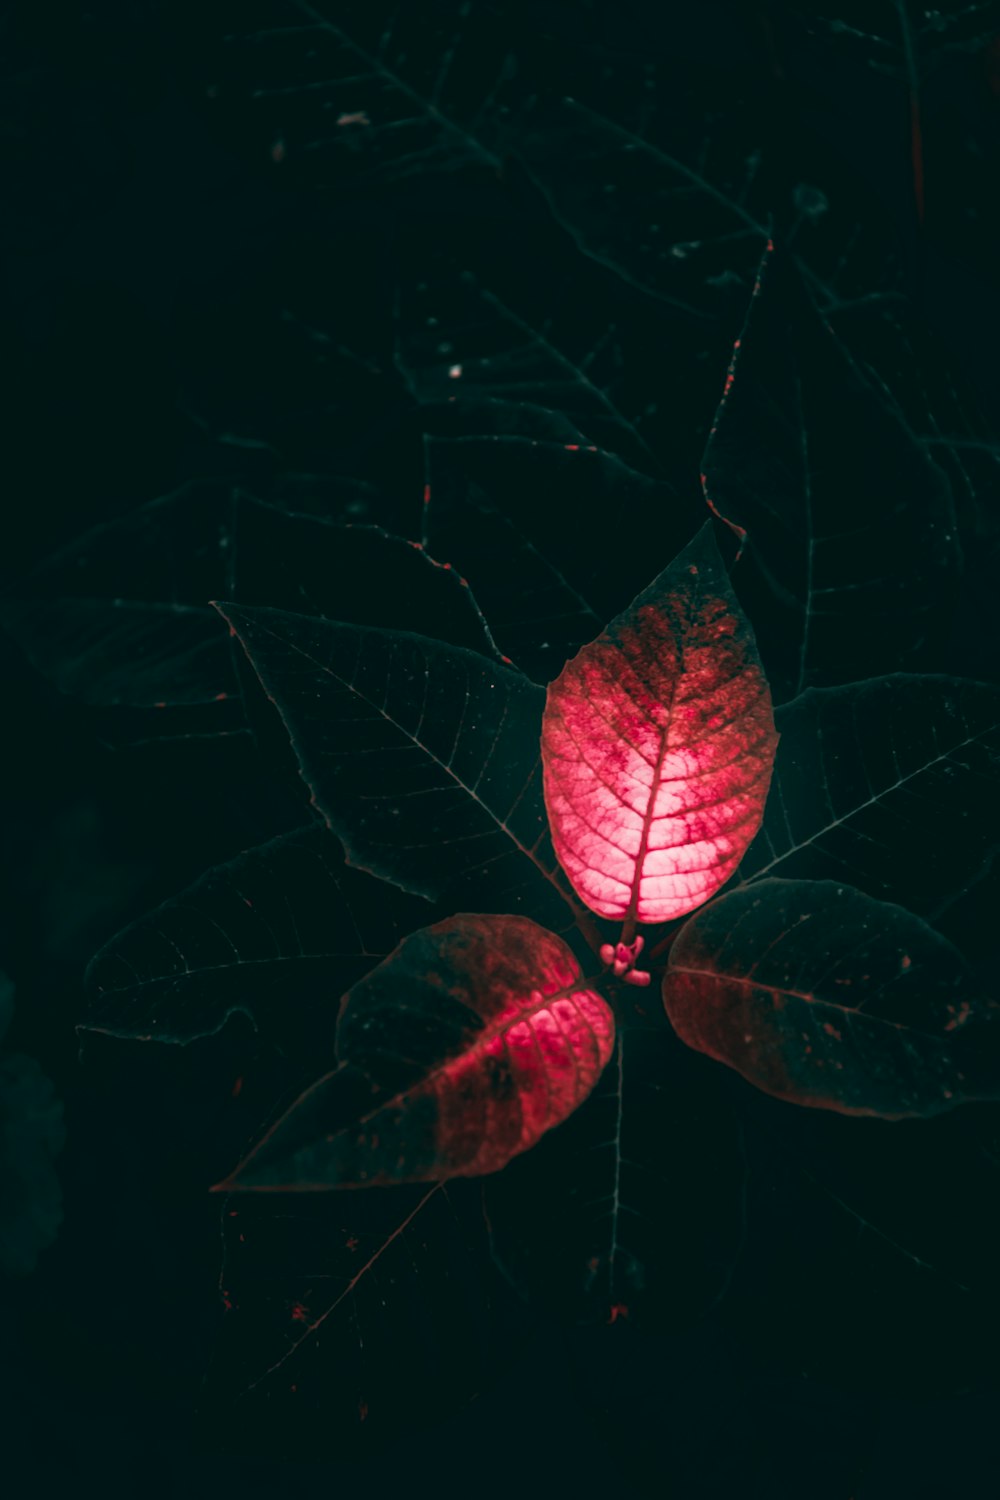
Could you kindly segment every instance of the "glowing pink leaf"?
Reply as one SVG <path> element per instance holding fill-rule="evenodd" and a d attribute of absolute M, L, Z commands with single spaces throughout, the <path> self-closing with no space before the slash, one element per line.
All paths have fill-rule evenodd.
<path fill-rule="evenodd" d="M 315 1082 L 276 1124 L 222 1189 L 253 1190 L 340 1188 L 437 1180 L 495 1172 L 572 1113 L 593 1089 L 614 1048 L 614 1019 L 609 1004 L 583 981 L 577 961 L 564 941 L 524 917 L 462 914 L 412 934 L 344 996 L 337 1028 L 338 1069 Z"/>
<path fill-rule="evenodd" d="M 735 599 L 709 522 L 658 578 L 596 640 L 583 647 L 549 687 L 542 731 L 545 800 L 557 856 L 581 899 L 600 915 L 636 923 L 660 923 L 694 910 L 731 876 L 760 825 L 777 743 L 769 692 L 749 624 Z"/>

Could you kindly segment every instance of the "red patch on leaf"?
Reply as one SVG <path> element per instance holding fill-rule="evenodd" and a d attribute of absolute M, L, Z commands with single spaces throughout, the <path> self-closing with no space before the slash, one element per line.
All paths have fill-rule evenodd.
<path fill-rule="evenodd" d="M 827 881 L 769 879 L 734 889 L 690 919 L 675 939 L 663 983 L 663 1000 L 671 1024 L 682 1041 L 737 1070 L 758 1089 L 798 1105 L 885 1119 L 930 1116 L 965 1100 L 997 1098 L 998 1084 L 983 1037 L 1000 1008 L 960 998 L 973 981 L 960 951 L 916 915 L 854 888 Z M 975 1080 L 964 1072 L 981 1056 Z M 967 1022 L 973 1033 L 966 1047 L 961 1029 Z"/>
<path fill-rule="evenodd" d="M 769 691 L 749 624 L 734 596 L 709 522 L 665 571 L 596 640 L 583 647 L 548 689 L 542 736 L 545 799 L 557 856 L 583 902 L 602 916 L 640 923 L 664 922 L 696 909 L 730 877 L 760 826 L 777 743 Z"/>
<path fill-rule="evenodd" d="M 523 917 L 462 914 L 411 935 L 345 995 L 337 1027 L 336 1051 L 342 1065 L 309 1088 L 273 1128 L 224 1188 L 228 1191 L 334 1188 L 436 1180 L 495 1172 L 571 1114 L 591 1092 L 614 1048 L 614 1013 L 600 994 L 586 985 L 574 955 L 561 939 Z"/>

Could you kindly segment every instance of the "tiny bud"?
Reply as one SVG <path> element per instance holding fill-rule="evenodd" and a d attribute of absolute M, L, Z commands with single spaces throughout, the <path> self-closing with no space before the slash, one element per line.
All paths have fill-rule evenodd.
<path fill-rule="evenodd" d="M 640 987 L 644 987 L 650 984 L 651 977 L 649 972 L 632 969 L 624 975 L 624 982 Z"/>
<path fill-rule="evenodd" d="M 600 946 L 599 955 L 601 960 L 605 965 L 609 965 L 613 962 L 615 955 L 615 950 L 613 945 L 606 943 Z"/>

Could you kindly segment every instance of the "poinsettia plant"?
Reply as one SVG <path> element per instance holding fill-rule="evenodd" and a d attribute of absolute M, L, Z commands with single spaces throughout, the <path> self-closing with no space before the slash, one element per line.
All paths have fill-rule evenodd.
<path fill-rule="evenodd" d="M 460 913 L 410 935 L 343 996 L 336 1026 L 336 1061 L 278 1121 L 220 1189 L 232 1191 L 361 1187 L 479 1175 L 500 1170 L 585 1102 L 615 1050 L 615 991 L 658 979 L 667 1016 L 683 1041 L 736 1069 L 757 1086 L 794 1103 L 889 1118 L 928 1115 L 967 1099 L 996 1097 L 965 1045 L 978 1011 L 959 952 L 904 909 L 835 883 L 749 876 L 718 897 L 761 827 L 778 741 L 770 695 L 753 638 L 707 522 L 687 548 L 548 687 L 538 729 L 542 692 L 509 669 L 420 637 L 321 622 L 266 608 L 219 605 L 284 719 L 315 803 L 342 841 L 349 864 L 429 896 L 443 893 L 425 872 L 426 833 L 466 879 L 514 855 L 555 892 L 596 961 L 587 975 L 566 940 L 525 916 Z M 602 940 L 592 915 L 622 923 L 616 942 Z M 669 924 L 671 933 L 645 953 L 646 930 Z"/>
<path fill-rule="evenodd" d="M 858 369 L 769 246 L 710 432 L 697 505 L 601 448 L 559 413 L 482 393 L 428 438 L 420 523 L 405 536 L 349 519 L 370 497 L 358 480 L 276 485 L 266 498 L 223 483 L 197 482 L 87 536 L 41 570 L 37 598 L 7 602 L 4 619 L 44 672 L 94 705 L 236 738 L 249 728 L 280 773 L 290 757 L 311 803 L 311 820 L 238 855 L 112 938 L 89 966 L 86 1032 L 180 1044 L 215 1035 L 242 1013 L 291 1065 L 276 1098 L 237 1083 L 251 1137 L 214 1186 L 223 1204 L 222 1306 L 245 1322 L 235 1378 L 243 1395 L 274 1377 L 315 1354 L 334 1314 L 357 1322 L 341 1346 L 343 1416 L 366 1421 L 374 1378 L 363 1353 L 386 1317 L 381 1278 L 435 1285 L 434 1341 L 413 1327 L 411 1351 L 451 1347 L 460 1370 L 481 1308 L 466 1233 L 519 1291 L 574 1320 L 672 1322 L 676 1286 L 690 1309 L 710 1307 L 728 1286 L 746 1239 L 743 1114 L 766 1097 L 824 1115 L 912 1121 L 998 1096 L 994 1002 L 957 941 L 967 894 L 994 857 L 998 689 L 955 674 L 946 628 L 961 572 L 946 480 L 870 377 Z M 385 1375 L 404 1334 L 381 1332 L 380 1404 L 410 1409 L 413 1394 Z M 609 525 L 573 524 L 575 496 Z M 665 1235 L 659 1217 L 666 1202 L 684 1233 Z M 176 558 L 191 574 L 178 600 Z"/>
<path fill-rule="evenodd" d="M 275 1126 L 224 1188 L 340 1187 L 427 1180 L 499 1170 L 584 1102 L 612 1055 L 616 1023 L 608 995 L 615 982 L 648 984 L 637 927 L 662 923 L 699 907 L 734 871 L 760 823 L 776 742 L 769 693 L 751 637 L 707 524 L 697 538 L 598 639 L 583 648 L 548 689 L 537 748 L 538 691 L 511 671 L 417 637 L 309 622 L 281 612 L 220 605 L 286 722 L 316 802 L 342 840 L 350 862 L 379 875 L 421 881 L 414 818 L 474 868 L 513 851 L 554 889 L 600 966 L 587 978 L 568 943 L 525 916 L 461 914 L 411 935 L 344 997 L 337 1024 L 337 1068 L 320 1079 Z M 617 944 L 599 942 L 590 912 L 623 922 Z M 320 728 L 320 743 L 308 744 L 310 722 Z M 452 700 L 448 715 L 427 709 Z"/>

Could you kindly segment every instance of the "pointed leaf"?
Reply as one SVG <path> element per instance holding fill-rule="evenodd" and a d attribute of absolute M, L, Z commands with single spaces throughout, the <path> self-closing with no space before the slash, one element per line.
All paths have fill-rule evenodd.
<path fill-rule="evenodd" d="M 345 995 L 336 1034 L 340 1069 L 319 1080 L 293 1105 L 224 1187 L 246 1189 L 358 1187 L 481 1175 L 498 1170 L 574 1111 L 592 1090 L 610 1056 L 614 1038 L 613 1012 L 599 993 L 587 987 L 573 953 L 557 937 L 523 917 L 462 914 L 414 934 Z"/>
<path fill-rule="evenodd" d="M 687 921 L 672 946 L 662 996 L 671 1024 L 685 1042 L 737 1070 L 759 1089 L 794 1103 L 851 1114 L 893 1119 L 934 1114 L 970 1099 L 1000 1098 L 1000 1059 L 989 1023 L 1000 1008 L 975 1004 L 968 968 L 958 950 L 914 914 L 835 882 L 768 880 L 727 894 Z M 992 1064 L 981 1055 L 984 1039 L 991 1040 Z"/>
<path fill-rule="evenodd" d="M 219 605 L 283 718 L 314 801 L 345 846 L 349 862 L 429 899 L 448 898 L 452 903 L 506 910 L 528 904 L 534 916 L 560 931 L 571 925 L 565 886 L 547 834 L 538 747 L 543 693 L 523 676 L 474 653 L 409 633 L 360 628 L 271 609 Z"/>
<path fill-rule="evenodd" d="M 732 592 L 708 522 L 690 544 L 600 637 L 583 648 L 548 689 L 542 738 L 546 801 L 557 855 L 581 898 L 602 916 L 643 923 L 663 922 L 692 910 L 717 890 L 735 869 L 761 821 L 777 741 L 769 694 L 750 628 Z"/>
<path fill-rule="evenodd" d="M 246 1014 L 261 1033 L 274 1036 L 283 1044 L 306 1035 L 332 1050 L 339 996 L 426 919 L 426 903 L 347 865 L 339 842 L 323 826 L 310 826 L 275 839 L 207 872 L 194 884 L 116 934 L 92 960 L 85 977 L 90 1009 L 81 1030 L 162 1042 L 185 1042 L 217 1032 L 234 1013 Z"/>

